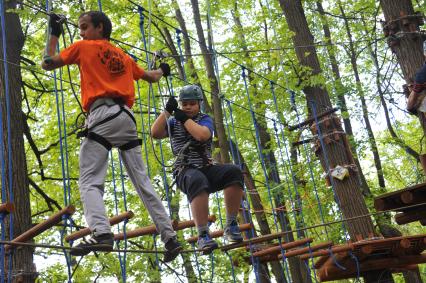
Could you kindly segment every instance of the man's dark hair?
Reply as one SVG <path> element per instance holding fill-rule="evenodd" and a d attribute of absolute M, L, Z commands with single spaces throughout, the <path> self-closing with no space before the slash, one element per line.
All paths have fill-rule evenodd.
<path fill-rule="evenodd" d="M 110 36 L 112 31 L 112 25 L 110 20 L 103 12 L 97 11 L 90 11 L 82 13 L 79 17 L 79 19 L 86 15 L 90 16 L 91 20 L 92 24 L 93 22 L 94 27 L 98 27 L 102 22 L 103 28 L 103 32 L 102 36 L 107 39 L 110 40 Z"/>

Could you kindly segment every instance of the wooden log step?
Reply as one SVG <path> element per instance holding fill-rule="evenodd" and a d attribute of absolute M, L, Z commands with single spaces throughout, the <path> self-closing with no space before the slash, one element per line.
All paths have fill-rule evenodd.
<path fill-rule="evenodd" d="M 34 226 L 17 237 L 12 240 L 12 242 L 25 242 L 32 239 L 36 236 L 40 234 L 53 226 L 62 220 L 63 215 L 70 215 L 74 214 L 75 210 L 74 206 L 70 205 L 57 212 L 44 221 Z M 10 245 L 6 245 L 4 249 L 9 250 L 12 246 Z"/>
<path fill-rule="evenodd" d="M 413 255 L 396 257 L 390 258 L 372 259 L 364 261 L 359 263 L 359 270 L 361 273 L 369 271 L 379 270 L 384 269 L 399 269 L 416 264 L 426 263 L 426 254 L 422 254 L 420 255 Z M 355 277 L 358 271 L 354 261 L 349 259 L 341 264 L 347 269 L 343 270 L 333 264 L 325 266 L 317 272 L 320 281 L 324 281 L 339 280 Z"/>
<path fill-rule="evenodd" d="M 156 226 L 153 224 L 148 226 L 126 231 L 126 235 L 124 235 L 124 233 L 115 234 L 114 236 L 114 240 L 122 240 L 126 237 L 127 238 L 132 238 L 141 236 L 157 234 L 157 230 Z M 175 231 L 195 226 L 195 224 L 194 220 L 183 221 L 183 222 L 178 223 L 178 221 L 174 220 L 173 219 L 172 224 L 172 225 Z M 216 216 L 212 215 L 208 217 L 208 222 L 212 222 L 216 221 Z"/>
<path fill-rule="evenodd" d="M 426 220 L 426 205 L 425 208 L 421 208 L 416 210 L 406 211 L 395 215 L 395 221 L 400 225 L 422 220 Z"/>
<path fill-rule="evenodd" d="M 177 225 L 173 227 L 175 231 L 182 230 L 188 228 L 195 227 L 195 223 L 194 220 L 186 220 L 188 221 L 184 221 L 177 223 Z M 209 216 L 208 217 L 208 222 L 214 222 L 216 221 L 216 217 L 215 215 L 211 215 Z"/>
<path fill-rule="evenodd" d="M 302 260 L 306 260 L 310 258 L 313 258 L 321 256 L 325 256 L 330 255 L 330 252 L 333 254 L 341 253 L 342 252 L 353 251 L 354 249 L 354 245 L 352 244 L 344 244 L 346 245 L 333 246 L 330 251 L 330 249 L 324 250 L 314 251 L 316 252 L 304 254 L 299 257 Z"/>
<path fill-rule="evenodd" d="M 293 131 L 299 128 L 305 127 L 306 126 L 314 122 L 315 122 L 315 118 L 314 118 L 310 118 L 296 125 L 290 126 L 288 127 L 289 131 Z M 332 108 L 332 109 L 325 111 L 327 112 L 321 113 L 316 117 L 317 119 L 321 119 L 321 118 L 334 113 L 340 109 L 338 108 Z"/>
<path fill-rule="evenodd" d="M 291 232 L 288 232 L 284 231 L 284 232 L 275 233 L 266 235 L 263 235 L 255 238 L 244 240 L 243 242 L 239 243 L 231 244 L 220 247 L 221 251 L 226 251 L 237 248 L 249 245 L 263 242 L 272 240 L 283 237 L 285 235 Z"/>
<path fill-rule="evenodd" d="M 374 199 L 374 205 L 377 211 L 382 211 L 392 209 L 402 210 L 405 206 L 425 202 L 426 188 L 426 183 L 422 183 L 417 185 L 411 186 L 404 189 L 393 192 L 387 193 L 379 196 Z M 419 199 L 419 201 L 416 200 Z"/>
<path fill-rule="evenodd" d="M 347 257 L 348 253 L 349 252 L 342 252 L 334 254 L 334 258 L 332 257 L 328 254 L 319 258 L 315 263 L 314 266 L 315 269 L 319 269 L 331 264 L 334 264 L 334 260 L 338 261 L 336 262 L 341 262 L 343 259 Z"/>
<path fill-rule="evenodd" d="M 421 191 L 419 190 L 414 190 L 410 191 L 406 191 L 401 193 L 400 197 L 403 203 L 408 205 L 413 204 L 425 203 L 426 201 L 426 190 Z"/>
<path fill-rule="evenodd" d="M 249 230 L 254 226 L 250 223 L 245 223 L 238 226 L 241 232 Z M 210 235 L 213 238 L 217 238 L 223 236 L 224 232 L 224 230 L 218 230 L 211 232 Z M 194 236 L 187 239 L 185 240 L 189 243 L 194 243 L 198 241 L 198 236 Z"/>
<path fill-rule="evenodd" d="M 283 243 L 280 245 L 261 250 L 257 252 L 253 253 L 253 256 L 258 257 L 264 256 L 269 254 L 273 254 L 281 252 L 281 250 L 285 250 L 297 247 L 303 245 L 307 243 L 310 243 L 314 240 L 311 238 L 307 238 L 299 240 L 298 240 L 291 242 Z"/>
<path fill-rule="evenodd" d="M 109 218 L 109 221 L 110 225 L 115 225 L 125 220 L 128 220 L 134 217 L 134 213 L 131 211 L 127 211 Z M 68 242 L 73 241 L 88 235 L 91 233 L 90 228 L 83 228 L 65 237 L 65 241 Z"/>
<path fill-rule="evenodd" d="M 284 253 L 284 257 L 288 258 L 300 255 L 307 253 L 311 251 L 315 251 L 321 249 L 323 249 L 329 247 L 333 245 L 332 241 L 328 241 L 317 245 L 303 248 L 292 250 Z M 281 253 L 280 255 L 279 253 L 278 258 L 282 258 L 283 256 Z"/>

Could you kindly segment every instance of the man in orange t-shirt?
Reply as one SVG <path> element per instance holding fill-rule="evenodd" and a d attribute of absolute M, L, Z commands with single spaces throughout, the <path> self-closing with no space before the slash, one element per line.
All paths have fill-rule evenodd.
<path fill-rule="evenodd" d="M 135 119 L 131 110 L 135 99 L 134 80 L 142 79 L 148 82 L 158 82 L 161 77 L 170 75 L 170 66 L 164 63 L 160 63 L 160 68 L 156 70 L 146 71 L 137 65 L 134 60 L 120 49 L 113 45 L 109 41 L 112 28 L 111 21 L 103 12 L 91 11 L 80 15 L 78 23 L 82 40 L 74 43 L 57 55 L 55 51 L 58 40 L 62 32 L 61 17 L 55 14 L 51 14 L 49 23 L 50 27 L 50 37 L 47 49 L 47 55 L 42 62 L 42 69 L 51 70 L 67 65 L 75 64 L 79 67 L 81 79 L 81 97 L 83 109 L 89 113 L 86 123 L 87 127 L 80 149 L 80 156 L 79 167 L 80 171 L 79 188 L 85 217 L 92 234 L 90 239 L 82 241 L 71 251 L 71 255 L 82 256 L 94 251 L 111 251 L 113 247 L 113 236 L 103 200 L 104 184 L 108 163 L 108 152 L 113 147 L 118 147 L 120 156 L 126 168 L 128 175 L 155 224 L 166 247 L 163 261 L 168 262 L 176 258 L 182 248 L 176 239 L 176 234 L 172 227 L 167 213 L 158 195 L 152 186 L 141 158 L 141 147 L 137 135 Z"/>

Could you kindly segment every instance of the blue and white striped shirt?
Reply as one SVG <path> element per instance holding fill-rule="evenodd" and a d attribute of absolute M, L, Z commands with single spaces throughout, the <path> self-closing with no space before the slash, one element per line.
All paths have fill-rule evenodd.
<path fill-rule="evenodd" d="M 200 142 L 194 139 L 185 128 L 182 123 L 174 118 L 170 118 L 168 121 L 170 127 L 172 150 L 174 155 L 178 157 L 173 169 L 175 171 L 186 166 L 190 166 L 196 168 L 200 168 L 206 165 L 206 160 L 211 161 L 212 137 L 208 140 L 204 142 Z M 199 113 L 191 120 L 202 126 L 206 126 L 210 131 L 213 137 L 214 130 L 212 118 L 208 115 L 203 113 Z M 188 148 L 179 154 L 188 142 L 190 142 Z"/>

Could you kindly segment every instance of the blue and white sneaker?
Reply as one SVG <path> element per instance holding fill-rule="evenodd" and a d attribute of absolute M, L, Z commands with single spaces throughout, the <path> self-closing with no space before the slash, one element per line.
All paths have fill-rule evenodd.
<path fill-rule="evenodd" d="M 208 233 L 203 234 L 205 235 L 200 235 L 198 239 L 197 244 L 199 249 L 202 250 L 203 255 L 206 255 L 211 253 L 214 249 L 218 248 L 218 245 L 216 241 L 214 241 Z"/>
<path fill-rule="evenodd" d="M 233 225 L 230 225 L 224 228 L 224 237 L 228 242 L 233 243 L 238 243 L 243 241 L 243 237 L 242 236 L 238 225 L 237 224 Z"/>

